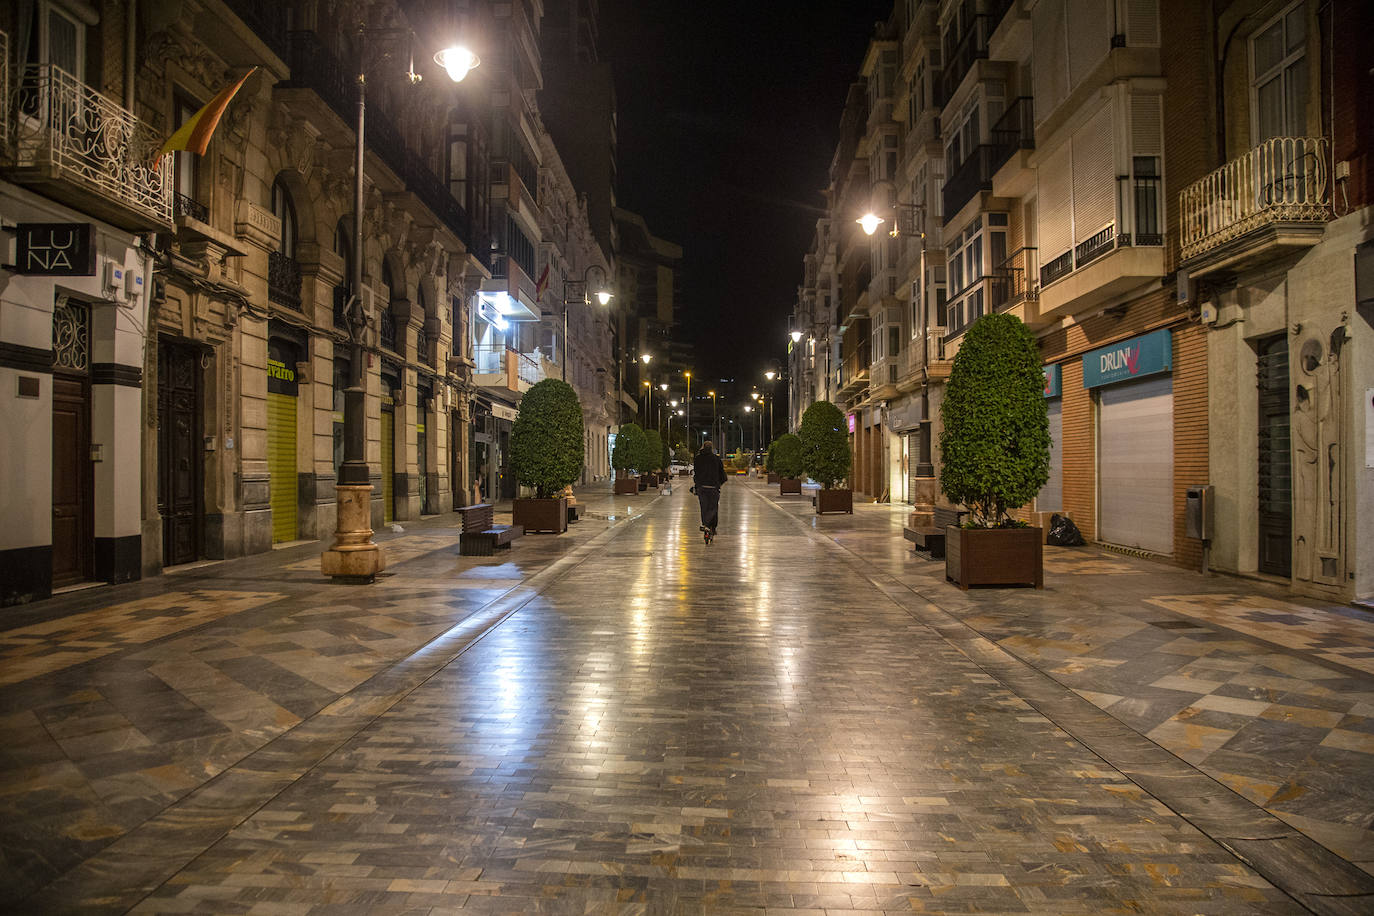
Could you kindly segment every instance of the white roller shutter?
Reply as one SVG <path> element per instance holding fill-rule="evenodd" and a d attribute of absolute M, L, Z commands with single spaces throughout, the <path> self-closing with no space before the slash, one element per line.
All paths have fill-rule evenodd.
<path fill-rule="evenodd" d="M 1072 143 L 1073 233 L 1075 243 L 1086 241 L 1115 220 L 1116 179 L 1113 163 L 1112 108 L 1104 103 L 1097 113 L 1075 133 Z"/>
<path fill-rule="evenodd" d="M 1061 147 L 1048 155 L 1037 171 L 1039 211 L 1038 233 L 1039 243 L 1038 257 L 1041 264 L 1046 264 L 1072 248 L 1072 192 L 1073 180 L 1071 146 L 1066 142 Z"/>
<path fill-rule="evenodd" d="M 1159 47 L 1160 39 L 1158 0 L 1127 0 L 1126 6 L 1125 29 L 1127 45 L 1131 47 Z"/>
<path fill-rule="evenodd" d="M 1036 500 L 1037 511 L 1059 512 L 1063 511 L 1063 483 L 1062 434 L 1062 398 L 1054 398 L 1048 401 L 1047 407 L 1050 441 L 1050 459 L 1048 480 L 1039 493 Z"/>
<path fill-rule="evenodd" d="M 1098 461 L 1099 499 L 1099 540 L 1120 546 L 1133 547 L 1159 554 L 1173 553 L 1173 405 L 1171 376 L 1166 375 L 1138 381 L 1121 383 L 1100 389 Z"/>

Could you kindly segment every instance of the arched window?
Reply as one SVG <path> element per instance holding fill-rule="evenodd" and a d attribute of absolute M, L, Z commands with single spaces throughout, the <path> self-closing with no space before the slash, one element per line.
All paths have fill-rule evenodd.
<path fill-rule="evenodd" d="M 271 191 L 271 211 L 281 222 L 282 227 L 278 250 L 287 257 L 294 258 L 297 230 L 296 212 L 290 193 L 279 177 L 273 184 Z"/>
<path fill-rule="evenodd" d="M 273 184 L 271 191 L 271 210 L 281 223 L 281 231 L 278 250 L 269 253 L 269 300 L 297 310 L 301 310 L 301 273 L 299 264 L 294 259 L 297 230 L 295 209 L 289 192 L 279 177 Z"/>
<path fill-rule="evenodd" d="M 430 314 L 428 306 L 424 283 L 422 281 L 417 288 L 417 302 L 420 312 L 424 317 L 424 323 L 420 326 L 417 336 L 417 357 L 419 362 L 432 366 L 434 362 L 430 350 L 430 342 L 426 328 Z"/>

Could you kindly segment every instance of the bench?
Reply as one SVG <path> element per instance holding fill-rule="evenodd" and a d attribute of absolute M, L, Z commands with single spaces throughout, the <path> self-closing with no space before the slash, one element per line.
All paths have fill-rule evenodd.
<path fill-rule="evenodd" d="M 928 527 L 904 527 L 903 534 L 904 538 L 913 542 L 915 549 L 927 551 L 932 559 L 943 559 L 945 554 L 946 527 L 960 527 L 963 516 L 967 514 L 967 510 L 957 510 L 936 506 L 933 510 L 933 524 Z"/>
<path fill-rule="evenodd" d="M 459 539 L 459 554 L 466 556 L 491 556 L 497 548 L 509 548 L 513 540 L 523 535 L 524 527 L 494 524 L 494 506 L 485 502 L 455 509 L 462 515 L 462 528 Z"/>

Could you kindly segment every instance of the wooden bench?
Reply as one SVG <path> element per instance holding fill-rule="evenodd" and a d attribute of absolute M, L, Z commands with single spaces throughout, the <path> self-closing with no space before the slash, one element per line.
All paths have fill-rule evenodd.
<path fill-rule="evenodd" d="M 523 535 L 524 527 L 494 524 L 494 506 L 485 502 L 455 509 L 462 515 L 463 522 L 459 540 L 459 554 L 466 556 L 491 556 L 497 548 L 509 548 L 513 540 Z"/>
<path fill-rule="evenodd" d="M 962 523 L 962 517 L 967 514 L 967 510 L 957 510 L 936 506 L 933 511 L 933 525 L 928 527 L 904 527 L 903 535 L 905 539 L 912 541 L 916 549 L 928 552 L 932 559 L 943 559 L 945 554 L 946 527 L 959 527 Z"/>

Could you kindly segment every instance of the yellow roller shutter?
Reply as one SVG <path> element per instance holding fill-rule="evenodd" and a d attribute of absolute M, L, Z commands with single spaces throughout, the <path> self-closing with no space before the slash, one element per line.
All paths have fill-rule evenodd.
<path fill-rule="evenodd" d="M 297 536 L 298 483 L 296 461 L 296 421 L 297 399 L 292 395 L 269 392 L 267 396 L 268 420 L 268 466 L 270 481 L 270 504 L 272 512 L 274 543 L 295 540 Z"/>
<path fill-rule="evenodd" d="M 394 412 L 385 405 L 381 414 L 381 457 L 382 491 L 384 507 L 384 522 L 390 524 L 394 519 L 393 500 L 394 478 Z M 390 400 L 385 397 L 384 404 Z"/>

